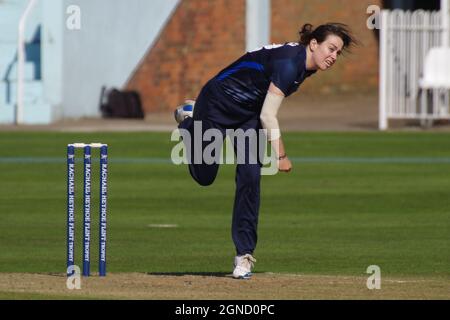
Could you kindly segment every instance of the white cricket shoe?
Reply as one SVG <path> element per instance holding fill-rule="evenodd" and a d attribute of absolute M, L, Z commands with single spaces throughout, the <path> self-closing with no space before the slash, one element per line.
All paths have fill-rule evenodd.
<path fill-rule="evenodd" d="M 250 279 L 252 275 L 252 269 L 256 260 L 252 255 L 248 254 L 244 255 L 235 257 L 234 266 L 233 277 L 236 279 Z"/>
<path fill-rule="evenodd" d="M 193 117 L 193 112 L 195 104 L 195 100 L 186 100 L 185 102 L 174 111 L 174 116 L 177 123 L 181 123 L 186 117 Z"/>

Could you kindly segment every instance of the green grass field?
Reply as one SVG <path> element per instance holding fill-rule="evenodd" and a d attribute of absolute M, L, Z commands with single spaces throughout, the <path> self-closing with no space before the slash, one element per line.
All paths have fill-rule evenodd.
<path fill-rule="evenodd" d="M 368 265 L 379 265 L 384 275 L 395 276 L 448 277 L 450 268 L 450 133 L 290 133 L 285 136 L 286 148 L 295 165 L 292 173 L 263 177 L 258 246 L 255 255 L 258 260 L 255 271 L 260 272 L 364 276 Z M 168 133 L 105 133 L 101 134 L 25 132 L 21 133 L 1 132 L 0 137 L 0 272 L 15 273 L 64 273 L 66 260 L 66 144 L 77 141 L 109 143 L 110 149 L 107 256 L 109 272 L 188 273 L 230 273 L 234 254 L 230 230 L 234 191 L 234 165 L 222 166 L 215 184 L 207 188 L 200 187 L 191 179 L 185 166 L 175 166 L 169 162 L 171 149 L 175 144 Z M 93 180 L 93 226 L 92 269 L 96 272 L 98 253 L 98 163 L 94 163 Z M 81 267 L 82 165 L 77 163 L 78 180 L 77 197 L 77 258 Z M 176 224 L 178 228 L 150 228 L 150 224 Z"/>

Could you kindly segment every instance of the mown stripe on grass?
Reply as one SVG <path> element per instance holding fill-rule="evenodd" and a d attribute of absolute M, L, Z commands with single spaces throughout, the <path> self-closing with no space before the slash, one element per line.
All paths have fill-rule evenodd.
<path fill-rule="evenodd" d="M 310 163 L 315 164 L 332 163 L 355 164 L 450 164 L 450 158 L 442 157 L 431 158 L 417 157 L 386 157 L 382 158 L 378 157 L 371 158 L 359 157 L 293 157 L 289 159 L 294 163 Z M 66 159 L 59 157 L 0 157 L 0 164 L 52 164 L 65 163 Z M 145 158 L 111 158 L 109 163 L 130 164 L 168 164 L 172 163 L 171 159 L 167 158 L 151 157 L 147 157 Z M 77 162 L 82 162 L 82 159 L 77 159 Z M 93 161 L 98 161 L 98 159 L 93 159 Z"/>

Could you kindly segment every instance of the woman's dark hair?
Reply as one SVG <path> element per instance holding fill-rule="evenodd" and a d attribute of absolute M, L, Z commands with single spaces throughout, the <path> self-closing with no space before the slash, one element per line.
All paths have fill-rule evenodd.
<path fill-rule="evenodd" d="M 308 46 L 312 39 L 316 39 L 319 44 L 326 40 L 329 35 L 335 35 L 341 38 L 344 44 L 343 49 L 348 51 L 352 46 L 360 44 L 359 42 L 352 34 L 348 26 L 344 24 L 340 23 L 329 23 L 321 25 L 314 29 L 312 25 L 308 23 L 303 26 L 299 33 L 300 35 L 300 39 L 299 43 L 305 46 Z"/>

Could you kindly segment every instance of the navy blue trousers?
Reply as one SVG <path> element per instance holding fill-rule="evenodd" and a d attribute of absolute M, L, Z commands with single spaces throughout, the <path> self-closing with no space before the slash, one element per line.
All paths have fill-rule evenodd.
<path fill-rule="evenodd" d="M 208 186 L 213 183 L 218 173 L 219 163 L 208 164 L 203 161 L 196 164 L 192 156 L 195 152 L 195 146 L 193 142 L 196 141 L 194 126 L 194 121 L 201 122 L 202 130 L 202 135 L 206 130 L 214 128 L 221 132 L 221 144 L 225 140 L 227 129 L 241 129 L 245 131 L 253 128 L 257 134 L 261 126 L 258 113 L 251 110 L 244 110 L 234 105 L 232 101 L 215 88 L 214 83 L 209 83 L 202 90 L 196 101 L 193 118 L 187 118 L 179 124 L 179 128 L 187 130 L 191 137 L 190 150 L 187 150 L 190 174 L 196 182 L 202 186 Z M 260 200 L 261 161 L 255 161 L 254 148 L 251 144 L 256 143 L 259 147 L 259 134 L 254 139 L 250 138 L 246 139 L 244 144 L 233 143 L 236 156 L 240 154 L 245 156 L 245 162 L 236 165 L 236 175 L 235 179 L 236 187 L 232 223 L 232 238 L 235 245 L 237 255 L 253 254 L 257 243 L 257 230 Z M 214 141 L 202 142 L 201 151 L 205 150 L 207 146 L 214 142 Z"/>

